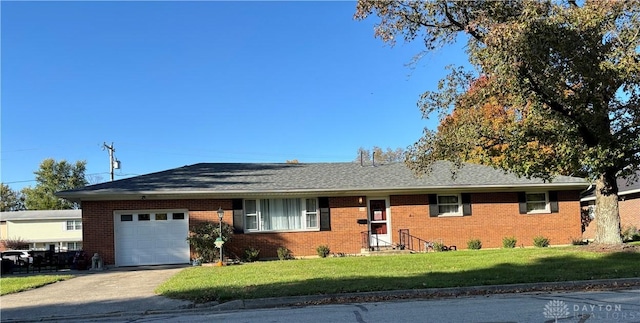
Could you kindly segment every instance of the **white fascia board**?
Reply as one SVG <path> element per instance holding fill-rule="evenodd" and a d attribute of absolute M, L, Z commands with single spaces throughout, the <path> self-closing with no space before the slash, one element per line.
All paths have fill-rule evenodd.
<path fill-rule="evenodd" d="M 640 193 L 640 189 L 633 189 L 635 190 L 621 191 L 618 194 L 618 196 L 623 196 L 638 193 Z M 583 198 L 580 201 L 584 202 L 597 200 L 595 195 L 593 196 L 591 196 Z"/>
<path fill-rule="evenodd" d="M 583 190 L 589 185 L 585 183 L 552 183 L 530 184 L 502 185 L 435 186 L 413 187 L 354 188 L 332 189 L 297 189 L 275 190 L 252 190 L 214 191 L 201 190 L 197 191 L 132 191 L 124 193 L 92 192 L 63 194 L 59 196 L 76 201 L 127 200 L 140 200 L 151 199 L 155 200 L 166 199 L 214 198 L 231 198 L 265 196 L 316 196 L 320 195 L 333 196 L 366 195 L 374 194 L 381 195 L 420 194 L 442 192 L 515 192 L 525 190 Z"/>

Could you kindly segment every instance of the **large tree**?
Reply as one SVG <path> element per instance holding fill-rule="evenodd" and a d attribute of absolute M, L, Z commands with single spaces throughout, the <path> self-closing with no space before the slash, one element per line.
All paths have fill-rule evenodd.
<path fill-rule="evenodd" d="M 7 185 L 3 183 L 0 183 L 0 211 L 4 212 L 9 211 L 19 211 L 25 209 L 24 202 L 24 198 L 20 191 L 13 190 Z"/>
<path fill-rule="evenodd" d="M 618 1 L 455 1 L 435 0 L 426 2 L 359 0 L 355 17 L 361 20 L 375 14 L 380 20 L 375 29 L 376 36 L 392 45 L 398 37 L 410 41 L 421 38 L 427 51 L 440 48 L 464 37 L 467 42 L 466 50 L 472 70 L 453 67 L 450 74 L 438 84 L 438 91 L 425 92 L 418 103 L 425 117 L 437 111 L 442 118 L 456 105 L 478 110 L 489 98 L 508 98 L 503 104 L 513 107 L 526 107 L 532 121 L 523 131 L 518 129 L 509 135 L 516 139 L 503 148 L 514 150 L 497 165 L 525 176 L 540 176 L 551 179 L 554 169 L 574 167 L 577 160 L 581 171 L 594 180 L 596 185 L 597 227 L 595 242 L 609 244 L 621 244 L 616 177 L 638 180 L 632 176 L 640 167 L 640 0 Z M 414 145 L 409 154 L 408 162 L 418 172 L 428 170 L 434 159 L 433 133 L 426 129 L 424 137 Z M 520 158 L 517 153 L 527 142 L 552 143 L 557 154 L 552 158 Z M 469 91 L 474 80 L 488 78 L 488 82 L 474 91 Z M 460 154 L 452 150 L 446 158 L 460 161 Z"/>
<path fill-rule="evenodd" d="M 25 197 L 25 204 L 27 209 L 34 210 L 71 209 L 78 208 L 77 204 L 55 196 L 55 192 L 77 188 L 87 185 L 88 183 L 85 177 L 86 161 L 77 161 L 74 165 L 64 160 L 58 162 L 53 159 L 45 159 L 40 165 L 39 169 L 35 172 L 37 184 L 34 188 L 28 187 L 22 190 Z"/>
<path fill-rule="evenodd" d="M 531 105 L 514 106 L 508 97 L 488 97 L 480 104 L 466 104 L 465 99 L 471 97 L 490 82 L 489 78 L 483 77 L 472 83 L 471 88 L 462 95 L 451 113 L 442 118 L 436 131 L 428 131 L 422 139 L 419 145 L 415 145 L 412 150 L 413 155 L 429 148 L 428 158 L 435 160 L 444 159 L 453 160 L 459 164 L 467 162 L 514 170 L 519 169 L 519 173 L 527 176 L 534 173 L 549 180 L 556 175 L 584 176 L 588 175 L 574 149 L 568 149 L 574 142 L 565 138 L 572 138 L 563 125 L 556 121 L 543 118 L 533 110 Z"/>

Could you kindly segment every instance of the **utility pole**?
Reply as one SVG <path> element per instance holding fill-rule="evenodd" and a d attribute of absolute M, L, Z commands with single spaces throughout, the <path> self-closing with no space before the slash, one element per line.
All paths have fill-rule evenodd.
<path fill-rule="evenodd" d="M 107 142 L 103 142 L 103 150 L 107 149 L 109 151 L 110 165 L 110 180 L 113 181 L 114 179 L 114 168 L 119 170 L 120 166 L 120 162 L 116 159 L 115 160 L 114 154 L 115 150 L 113 146 L 113 141 L 110 146 L 105 143 Z"/>

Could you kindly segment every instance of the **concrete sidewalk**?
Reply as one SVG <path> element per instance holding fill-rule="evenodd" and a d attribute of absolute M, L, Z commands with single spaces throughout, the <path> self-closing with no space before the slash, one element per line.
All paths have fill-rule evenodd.
<path fill-rule="evenodd" d="M 84 316 L 91 317 L 98 315 L 111 315 L 119 313 L 144 313 L 150 311 L 167 311 L 193 307 L 192 302 L 171 299 L 156 295 L 154 289 L 187 266 L 148 266 L 150 267 L 117 268 L 100 271 L 82 271 L 58 272 L 50 274 L 73 274 L 75 278 L 65 281 L 18 293 L 0 296 L 0 318 L 1 322 L 16 321 L 30 321 L 53 320 L 69 317 L 80 318 Z"/>

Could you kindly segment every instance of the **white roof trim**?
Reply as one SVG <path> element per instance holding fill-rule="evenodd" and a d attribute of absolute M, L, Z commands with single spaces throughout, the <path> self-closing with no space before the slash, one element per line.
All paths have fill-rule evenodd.
<path fill-rule="evenodd" d="M 635 190 L 622 191 L 618 193 L 618 196 L 622 196 L 631 194 L 640 193 L 640 189 L 633 189 Z M 579 201 L 587 202 L 585 201 L 592 201 L 596 200 L 596 196 L 591 196 L 583 198 Z"/>
<path fill-rule="evenodd" d="M 125 193 L 111 192 L 77 192 L 66 194 L 58 194 L 62 197 L 73 200 L 127 200 L 162 199 L 209 198 L 213 196 L 222 198 L 278 195 L 315 196 L 320 195 L 334 196 L 378 194 L 387 195 L 416 194 L 424 194 L 442 192 L 513 192 L 525 190 L 583 190 L 590 184 L 586 183 L 550 183 L 528 184 L 498 185 L 475 185 L 441 186 L 408 187 L 404 188 L 393 187 L 375 188 L 368 189 L 358 188 L 330 189 L 299 189 L 277 190 L 226 190 L 216 191 L 212 190 L 188 191 L 171 190 L 163 191 L 130 191 Z"/>

